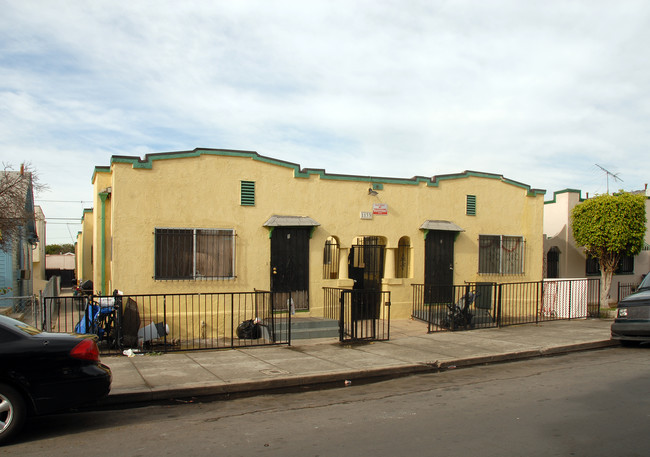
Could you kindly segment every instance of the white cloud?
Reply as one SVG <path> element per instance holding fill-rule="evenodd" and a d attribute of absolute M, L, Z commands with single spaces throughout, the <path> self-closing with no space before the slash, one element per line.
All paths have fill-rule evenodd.
<path fill-rule="evenodd" d="M 585 0 L 572 2 L 390 1 L 190 1 L 186 2 L 32 1 L 4 0 L 0 22 L 0 146 L 6 159 L 32 161 L 55 191 L 74 200 L 88 199 L 93 165 L 107 165 L 112 154 L 132 155 L 204 147 L 243 149 L 335 173 L 406 177 L 458 172 L 468 169 L 496 173 L 550 192 L 568 187 L 604 193 L 607 182 L 593 163 L 613 168 L 622 175 L 624 188 L 642 188 L 648 176 L 638 164 L 647 156 L 650 84 L 646 45 L 650 40 L 650 5 L 643 1 L 606 2 Z"/>

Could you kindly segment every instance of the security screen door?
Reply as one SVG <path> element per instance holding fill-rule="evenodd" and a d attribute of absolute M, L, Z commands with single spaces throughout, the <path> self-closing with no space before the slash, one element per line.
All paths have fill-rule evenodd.
<path fill-rule="evenodd" d="M 311 227 L 275 227 L 271 235 L 271 291 L 274 295 L 274 309 L 290 309 L 290 296 L 295 310 L 309 310 L 309 243 Z"/>
<path fill-rule="evenodd" d="M 454 248 L 455 232 L 432 230 L 427 233 L 425 244 L 425 297 L 426 303 L 446 303 L 453 299 L 453 286 Z"/>

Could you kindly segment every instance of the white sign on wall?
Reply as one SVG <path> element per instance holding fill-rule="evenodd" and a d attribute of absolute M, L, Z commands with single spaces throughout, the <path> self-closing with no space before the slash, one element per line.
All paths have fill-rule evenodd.
<path fill-rule="evenodd" d="M 376 215 L 387 215 L 388 213 L 388 208 L 387 204 L 383 203 L 376 203 L 374 204 L 373 205 L 373 214 Z"/>

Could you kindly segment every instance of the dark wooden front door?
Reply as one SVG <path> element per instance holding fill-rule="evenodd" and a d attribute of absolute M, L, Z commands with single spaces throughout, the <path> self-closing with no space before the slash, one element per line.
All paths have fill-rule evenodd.
<path fill-rule="evenodd" d="M 290 309 L 289 296 L 293 302 L 294 310 L 309 310 L 309 243 L 311 227 L 275 227 L 271 236 L 271 291 L 274 295 L 274 309 Z"/>
<path fill-rule="evenodd" d="M 455 232 L 443 231 L 435 231 L 433 230 L 428 232 L 425 242 L 425 280 L 426 300 L 430 303 L 437 303 L 446 302 L 452 299 L 453 289 L 454 249 Z"/>

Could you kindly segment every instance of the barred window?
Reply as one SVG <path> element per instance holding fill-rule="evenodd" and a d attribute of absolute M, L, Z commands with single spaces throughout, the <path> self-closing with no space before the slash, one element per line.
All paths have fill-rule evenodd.
<path fill-rule="evenodd" d="M 517 236 L 489 235 L 479 235 L 479 274 L 498 274 L 503 275 L 520 274 L 524 274 L 524 253 L 525 243 L 523 237 Z"/>
<path fill-rule="evenodd" d="M 324 245 L 323 258 L 323 279 L 338 279 L 339 257 L 339 244 L 335 237 L 328 237 Z"/>
<path fill-rule="evenodd" d="M 409 237 L 403 237 L 399 240 L 397 252 L 396 266 L 396 278 L 410 278 L 410 253 L 411 249 Z"/>
<path fill-rule="evenodd" d="M 599 260 L 588 255 L 587 254 L 586 265 L 586 275 L 589 276 L 596 276 L 600 275 L 600 267 Z"/>
<path fill-rule="evenodd" d="M 615 274 L 619 275 L 622 274 L 634 274 L 634 256 L 628 255 L 623 253 L 620 257 L 618 265 Z"/>
<path fill-rule="evenodd" d="M 164 280 L 174 279 L 179 280 L 218 279 L 227 279 L 234 278 L 235 264 L 235 235 L 234 230 L 228 229 L 155 229 L 155 279 Z"/>
<path fill-rule="evenodd" d="M 634 257 L 623 253 L 620 257 L 618 265 L 614 273 L 615 275 L 634 274 Z M 586 261 L 586 275 L 591 276 L 600 276 L 600 265 L 599 260 L 588 255 Z"/>

